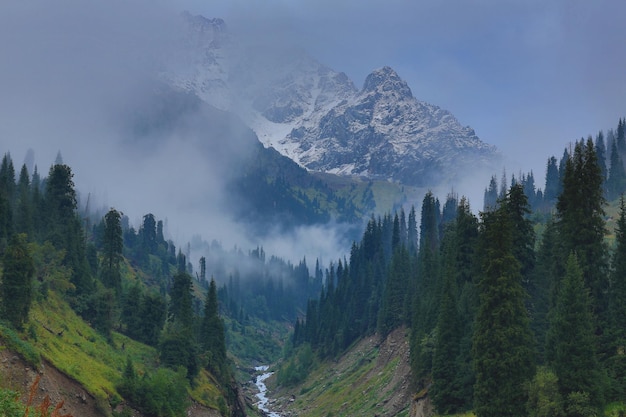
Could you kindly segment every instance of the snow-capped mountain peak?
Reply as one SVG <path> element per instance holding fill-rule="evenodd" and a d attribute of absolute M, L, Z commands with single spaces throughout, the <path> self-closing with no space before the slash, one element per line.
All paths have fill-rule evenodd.
<path fill-rule="evenodd" d="M 364 83 L 363 92 L 373 92 L 381 94 L 389 93 L 393 93 L 398 96 L 404 98 L 412 98 L 413 96 L 411 90 L 406 82 L 400 78 L 398 74 L 389 66 L 384 67 L 376 70 L 367 76 Z"/>
<path fill-rule="evenodd" d="M 452 181 L 464 175 L 464 170 L 470 167 L 474 171 L 481 167 L 492 169 L 501 157 L 494 147 L 482 142 L 471 128 L 462 126 L 450 112 L 416 99 L 407 83 L 389 66 L 377 69 L 367 76 L 362 89 L 358 90 L 345 74 L 328 68 L 301 51 L 289 51 L 281 54 L 265 53 L 261 49 L 251 52 L 234 42 L 222 20 L 187 15 L 188 27 L 186 58 L 187 67 L 173 66 L 163 76 L 175 86 L 193 92 L 206 102 L 224 110 L 234 111 L 252 128 L 265 146 L 272 147 L 310 170 L 391 180 L 413 185 L 429 186 Z"/>

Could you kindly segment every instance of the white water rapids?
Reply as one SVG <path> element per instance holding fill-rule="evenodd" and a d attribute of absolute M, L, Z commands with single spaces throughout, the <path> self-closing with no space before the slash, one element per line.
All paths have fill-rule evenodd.
<path fill-rule="evenodd" d="M 267 365 L 255 367 L 255 370 L 262 373 L 255 378 L 255 384 L 260 392 L 256 396 L 259 400 L 256 406 L 269 417 L 282 417 L 277 413 L 272 411 L 268 408 L 268 404 L 269 400 L 266 396 L 267 388 L 264 382 L 266 380 L 274 373 L 266 371 L 270 368 Z"/>

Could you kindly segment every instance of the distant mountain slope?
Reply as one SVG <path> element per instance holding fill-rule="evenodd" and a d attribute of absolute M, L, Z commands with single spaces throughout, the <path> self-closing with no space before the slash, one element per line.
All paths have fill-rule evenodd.
<path fill-rule="evenodd" d="M 269 231 L 268 224 L 277 230 L 299 225 L 323 224 L 332 221 L 358 223 L 376 208 L 372 193 L 361 181 L 349 181 L 341 185 L 329 184 L 333 177 L 319 178 L 272 148 L 265 148 L 259 141 L 254 132 L 241 121 L 237 115 L 216 108 L 199 99 L 195 94 L 178 90 L 164 84 L 156 83 L 148 96 L 139 101 L 135 106 L 127 111 L 125 126 L 127 141 L 124 146 L 146 154 L 171 146 L 192 149 L 201 159 L 215 178 L 207 178 L 207 187 L 195 190 L 197 201 L 214 200 L 221 207 L 221 211 L 230 215 L 234 219 L 249 224 L 254 235 Z M 200 166 L 197 172 L 204 172 Z M 195 175 L 192 168 L 189 175 Z"/>
<path fill-rule="evenodd" d="M 481 141 L 471 128 L 462 126 L 450 112 L 416 99 L 408 86 L 392 68 L 385 67 L 372 72 L 367 78 L 362 89 L 358 90 L 346 75 L 324 66 L 301 51 L 274 51 L 261 47 L 246 49 L 227 30 L 224 21 L 186 14 L 187 29 L 174 64 L 166 66 L 163 76 L 172 85 L 194 93 L 204 101 L 224 110 L 236 112 L 255 132 L 265 146 L 274 148 L 309 170 L 395 181 L 410 185 L 427 186 L 453 183 L 470 169 L 474 172 L 482 168 L 491 172 L 499 166 L 500 156 L 496 148 Z"/>

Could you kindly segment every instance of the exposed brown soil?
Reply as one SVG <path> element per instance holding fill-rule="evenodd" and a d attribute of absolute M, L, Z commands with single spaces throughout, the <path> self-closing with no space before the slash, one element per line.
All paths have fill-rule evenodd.
<path fill-rule="evenodd" d="M 0 341 L 0 387 L 12 389 L 22 394 L 22 399 L 25 403 L 28 399 L 30 388 L 36 380 L 37 375 L 41 376 L 35 395 L 34 404 L 39 405 L 48 394 L 51 401 L 54 406 L 63 400 L 62 414 L 70 414 L 75 417 L 106 417 L 105 412 L 99 409 L 94 398 L 85 391 L 80 384 L 59 371 L 47 362 L 44 361 L 38 370 L 26 363 L 20 356 L 5 348 Z"/>
<path fill-rule="evenodd" d="M 39 369 L 35 369 L 23 360 L 20 356 L 9 350 L 0 342 L 0 388 L 7 388 L 21 393 L 22 402 L 27 403 L 30 389 L 39 374 L 40 378 L 33 403 L 39 406 L 47 394 L 54 406 L 63 400 L 63 406 L 60 414 L 70 414 L 74 417 L 106 417 L 111 415 L 111 410 L 108 403 L 98 403 L 79 383 L 58 370 L 46 361 L 43 362 Z M 219 417 L 220 415 L 218 411 L 194 403 L 187 409 L 187 417 Z M 133 410 L 133 417 L 143 417 L 140 412 Z"/>

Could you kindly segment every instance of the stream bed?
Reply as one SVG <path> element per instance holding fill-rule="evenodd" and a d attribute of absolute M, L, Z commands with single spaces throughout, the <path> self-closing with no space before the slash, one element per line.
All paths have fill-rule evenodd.
<path fill-rule="evenodd" d="M 265 382 L 274 372 L 267 372 L 270 366 L 264 365 L 255 367 L 255 370 L 260 373 L 254 380 L 255 385 L 259 391 L 256 395 L 259 401 L 256 404 L 259 409 L 269 417 L 281 417 L 281 415 L 275 412 L 270 410 L 269 405 L 269 400 L 266 395 L 267 393 L 267 388 Z"/>

